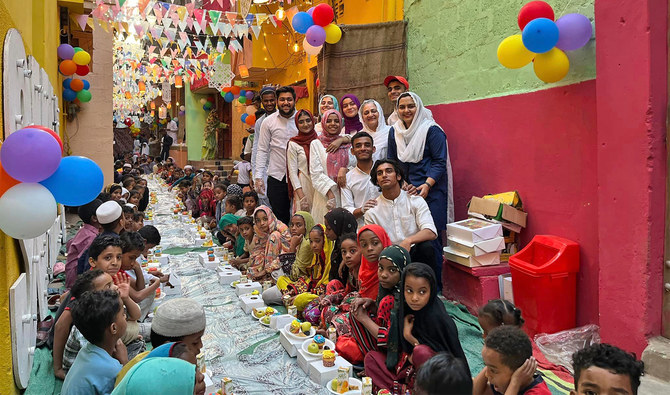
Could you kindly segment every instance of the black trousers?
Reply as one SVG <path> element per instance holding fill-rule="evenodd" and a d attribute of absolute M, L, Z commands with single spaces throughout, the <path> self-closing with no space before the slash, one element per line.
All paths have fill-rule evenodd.
<path fill-rule="evenodd" d="M 169 156 L 170 146 L 163 146 L 161 151 L 160 156 L 162 161 L 166 161 Z"/>
<path fill-rule="evenodd" d="M 267 186 L 267 194 L 274 214 L 279 220 L 288 225 L 290 221 L 290 199 L 288 195 L 288 187 L 285 176 L 282 180 L 278 180 L 268 175 Z"/>

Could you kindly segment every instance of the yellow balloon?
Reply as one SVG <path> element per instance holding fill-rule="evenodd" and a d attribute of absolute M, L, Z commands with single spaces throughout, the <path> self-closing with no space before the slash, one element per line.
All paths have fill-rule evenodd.
<path fill-rule="evenodd" d="M 85 51 L 82 50 L 74 54 L 73 58 L 71 59 L 78 65 L 86 65 L 91 61 L 91 57 L 89 53 Z"/>
<path fill-rule="evenodd" d="M 532 61 L 536 54 L 528 50 L 523 44 L 521 34 L 513 35 L 506 38 L 499 44 L 497 51 L 497 56 L 500 63 L 505 67 L 512 69 L 520 68 Z"/>
<path fill-rule="evenodd" d="M 326 33 L 326 39 L 325 41 L 330 44 L 334 44 L 340 41 L 342 34 L 340 27 L 333 23 L 330 24 L 324 27 L 324 29 Z"/>
<path fill-rule="evenodd" d="M 537 77 L 541 80 L 547 83 L 551 83 L 556 82 L 564 78 L 567 74 L 569 70 L 569 60 L 565 52 L 557 48 L 553 48 L 548 52 L 536 55 L 534 62 L 534 70 Z"/>

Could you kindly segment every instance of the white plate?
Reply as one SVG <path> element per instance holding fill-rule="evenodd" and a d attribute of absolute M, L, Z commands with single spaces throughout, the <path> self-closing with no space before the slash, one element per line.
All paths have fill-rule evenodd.
<path fill-rule="evenodd" d="M 358 389 L 357 390 L 353 390 L 343 393 L 345 395 L 360 395 L 361 393 L 362 382 L 359 380 L 351 377 L 347 379 L 350 386 L 353 385 L 358 387 Z M 333 379 L 327 383 L 326 387 L 330 393 L 339 395 L 338 391 L 333 391 L 331 386 L 333 381 L 337 381 L 337 379 Z"/>
<path fill-rule="evenodd" d="M 291 332 L 290 333 L 291 322 L 284 327 L 287 335 L 296 339 L 301 340 L 310 339 L 315 336 L 316 332 L 316 330 L 313 325 L 310 329 L 310 333 L 309 336 L 299 336 Z"/>
<path fill-rule="evenodd" d="M 256 317 L 253 312 L 253 310 L 252 308 L 250 315 L 251 313 L 252 317 L 257 318 L 255 319 L 262 318 L 262 316 L 260 317 Z M 275 308 L 269 307 L 273 309 L 273 312 L 272 314 L 269 315 L 273 315 L 279 312 L 277 311 L 279 310 L 274 309 Z M 249 293 L 248 295 L 250 295 Z"/>
<path fill-rule="evenodd" d="M 308 351 L 308 345 L 313 342 L 311 338 L 306 340 L 302 343 L 302 350 L 309 355 L 314 356 L 321 356 L 323 349 L 319 350 L 319 353 L 315 354 Z M 325 338 L 325 342 L 324 347 L 328 345 L 329 349 L 335 351 L 335 347 L 334 343 L 330 340 Z"/>
<path fill-rule="evenodd" d="M 263 325 L 268 327 L 270 326 L 270 322 L 267 323 L 267 324 L 262 321 L 262 319 L 266 316 L 258 318 L 258 321 Z"/>

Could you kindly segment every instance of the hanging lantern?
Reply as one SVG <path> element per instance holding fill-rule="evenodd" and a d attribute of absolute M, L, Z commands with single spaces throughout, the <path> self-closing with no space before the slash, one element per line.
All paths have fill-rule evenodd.
<path fill-rule="evenodd" d="M 150 108 L 153 110 L 155 110 L 156 105 L 154 104 L 156 103 L 152 102 L 150 104 Z"/>
<path fill-rule="evenodd" d="M 176 77 L 175 75 L 175 88 L 182 88 L 183 86 L 183 81 L 181 76 L 177 75 Z"/>
<path fill-rule="evenodd" d="M 241 78 L 248 78 L 249 76 L 249 71 L 246 65 L 239 65 L 238 69 Z"/>
<path fill-rule="evenodd" d="M 144 82 L 140 81 L 139 83 L 138 81 L 138 88 L 140 93 L 145 93 L 146 91 L 146 86 Z"/>
<path fill-rule="evenodd" d="M 171 107 L 171 103 L 167 103 L 167 108 L 168 110 L 171 109 L 172 105 Z"/>

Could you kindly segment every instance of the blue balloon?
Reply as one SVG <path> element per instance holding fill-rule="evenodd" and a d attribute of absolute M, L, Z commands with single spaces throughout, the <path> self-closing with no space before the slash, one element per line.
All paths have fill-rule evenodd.
<path fill-rule="evenodd" d="M 82 80 L 84 87 L 83 89 L 85 90 L 89 90 L 90 86 L 90 82 L 84 79 L 82 79 Z"/>
<path fill-rule="evenodd" d="M 306 12 L 299 12 L 295 14 L 295 15 L 292 21 L 292 25 L 295 31 L 301 34 L 305 34 L 308 28 L 312 26 L 314 23 L 311 15 Z"/>
<path fill-rule="evenodd" d="M 536 53 L 545 53 L 552 49 L 558 41 L 559 37 L 559 30 L 555 23 L 551 20 L 546 18 L 536 18 L 528 23 L 524 28 L 522 34 L 522 40 L 525 47 L 530 51 Z"/>
<path fill-rule="evenodd" d="M 67 78 L 65 80 L 64 78 L 62 85 L 64 90 L 65 89 L 70 89 L 70 84 L 72 80 L 72 78 Z"/>
<path fill-rule="evenodd" d="M 94 161 L 88 158 L 80 156 L 69 156 L 61 159 L 59 166 L 56 171 L 48 178 L 39 183 L 45 187 L 52 193 L 56 201 L 67 206 L 80 206 L 88 203 L 94 200 L 102 190 L 104 183 L 104 178 L 102 170 Z"/>
<path fill-rule="evenodd" d="M 244 123 L 246 120 L 248 116 L 247 112 L 246 114 L 245 112 L 243 115 L 242 113 L 241 120 Z"/>
<path fill-rule="evenodd" d="M 64 89 L 63 92 L 63 98 L 67 101 L 74 101 L 77 97 L 77 92 L 74 91 L 70 89 Z"/>
<path fill-rule="evenodd" d="M 224 100 L 229 103 L 233 101 L 235 97 L 232 92 L 227 92 L 225 96 L 224 95 Z"/>

